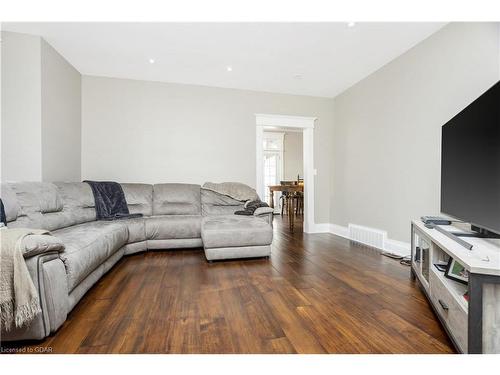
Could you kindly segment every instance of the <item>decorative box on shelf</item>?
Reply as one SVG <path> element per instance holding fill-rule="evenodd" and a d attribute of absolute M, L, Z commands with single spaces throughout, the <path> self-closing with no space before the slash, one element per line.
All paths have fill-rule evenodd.
<path fill-rule="evenodd" d="M 500 353 L 500 239 L 490 239 L 467 237 L 466 241 L 473 245 L 471 251 L 437 230 L 428 228 L 421 221 L 413 221 L 411 228 L 411 246 L 412 252 L 411 277 L 417 279 L 442 324 L 459 352 L 466 353 Z M 458 232 L 463 229 L 451 226 L 440 226 L 452 232 Z"/>

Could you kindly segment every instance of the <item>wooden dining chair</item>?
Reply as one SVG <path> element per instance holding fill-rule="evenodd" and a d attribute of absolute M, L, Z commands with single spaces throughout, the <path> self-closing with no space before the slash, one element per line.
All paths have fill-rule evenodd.
<path fill-rule="evenodd" d="M 296 192 L 293 197 L 293 198 L 295 201 L 295 215 L 303 215 L 304 211 L 304 196 L 302 192 Z"/>
<path fill-rule="evenodd" d="M 304 211 L 304 193 L 302 192 L 296 192 L 295 195 L 296 203 L 295 208 L 296 206 L 296 212 L 295 210 L 296 215 L 303 215 Z M 304 179 L 299 177 L 301 176 L 299 174 L 297 177 L 297 184 L 304 184 Z"/>
<path fill-rule="evenodd" d="M 280 197 L 281 211 L 281 215 L 282 217 L 286 211 L 287 213 L 287 209 L 289 202 L 290 197 L 291 199 L 291 194 L 288 192 L 282 192 Z M 298 182 L 294 181 L 280 181 L 280 185 L 287 186 L 292 186 L 296 184 Z"/>

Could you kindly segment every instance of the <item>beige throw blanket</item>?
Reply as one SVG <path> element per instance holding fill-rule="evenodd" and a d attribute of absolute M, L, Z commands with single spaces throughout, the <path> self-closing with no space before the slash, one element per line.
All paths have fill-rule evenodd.
<path fill-rule="evenodd" d="M 18 228 L 10 229 L 1 227 L 0 233 L 0 327 L 4 330 L 9 331 L 12 327 L 14 323 L 16 327 L 21 327 L 30 323 L 41 310 L 37 291 L 34 285 L 25 262 L 22 249 L 22 241 L 26 236 L 34 234 L 50 234 L 47 231 Z"/>
<path fill-rule="evenodd" d="M 220 194 L 228 196 L 236 200 L 241 201 L 249 201 L 260 200 L 258 195 L 255 190 L 247 185 L 241 183 L 235 182 L 229 182 L 217 183 L 207 182 L 201 187 L 204 189 L 213 191 Z"/>

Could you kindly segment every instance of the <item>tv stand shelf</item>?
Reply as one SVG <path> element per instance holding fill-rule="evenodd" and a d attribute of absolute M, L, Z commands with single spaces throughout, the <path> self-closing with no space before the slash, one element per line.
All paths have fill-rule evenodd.
<path fill-rule="evenodd" d="M 458 351 L 465 353 L 500 353 L 500 239 L 492 239 L 465 237 L 466 241 L 473 245 L 472 251 L 467 249 L 444 234 L 436 230 L 427 228 L 421 221 L 413 221 L 411 226 L 412 234 L 412 254 L 411 277 L 417 279 L 443 326 L 449 335 Z M 460 263 L 468 272 L 468 283 L 464 281 L 460 282 L 446 277 L 444 272 L 438 269 L 434 264 L 447 264 L 450 257 Z M 452 226 L 440 226 L 451 232 L 460 232 L 463 228 Z"/>

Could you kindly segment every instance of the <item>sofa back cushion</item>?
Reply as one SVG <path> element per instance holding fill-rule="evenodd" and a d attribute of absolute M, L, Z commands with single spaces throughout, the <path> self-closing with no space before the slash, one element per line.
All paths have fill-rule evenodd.
<path fill-rule="evenodd" d="M 121 185 L 124 192 L 128 207 L 131 214 L 135 214 L 139 213 L 145 216 L 151 216 L 153 213 L 153 185 L 148 184 L 130 183 L 122 183 Z"/>
<path fill-rule="evenodd" d="M 236 211 L 244 209 L 244 203 L 222 194 L 220 194 L 211 190 L 203 189 L 202 187 L 201 192 L 202 214 L 204 216 L 228 215 L 232 214 Z"/>
<path fill-rule="evenodd" d="M 163 184 L 155 184 L 153 187 L 153 215 L 201 215 L 201 210 L 200 185 L 172 183 L 167 183 Z"/>
<path fill-rule="evenodd" d="M 54 184 L 57 186 L 64 202 L 64 207 L 63 211 L 71 213 L 71 224 L 60 227 L 61 228 L 73 225 L 94 221 L 96 220 L 95 202 L 92 190 L 89 184 L 82 182 L 55 182 Z"/>
<path fill-rule="evenodd" d="M 13 205 L 18 205 L 17 216 L 14 220 L 8 220 L 8 227 L 22 227 L 38 229 L 54 230 L 89 221 L 95 220 L 95 212 L 93 198 L 91 191 L 87 184 L 79 183 L 58 183 L 36 182 L 18 182 L 7 184 L 9 190 L 15 194 L 15 198 L 8 198 L 5 205 L 7 208 L 6 213 L 11 211 Z M 87 200 L 90 193 L 91 201 Z"/>

